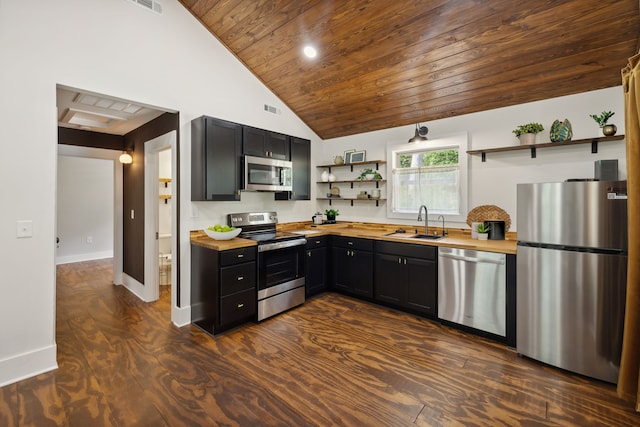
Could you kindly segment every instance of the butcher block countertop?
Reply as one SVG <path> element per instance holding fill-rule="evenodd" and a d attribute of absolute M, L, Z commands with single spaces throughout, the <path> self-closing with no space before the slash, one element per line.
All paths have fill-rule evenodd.
<path fill-rule="evenodd" d="M 247 247 L 253 246 L 257 246 L 257 242 L 253 240 L 240 238 L 237 237 L 229 240 L 215 240 L 209 237 L 201 230 L 195 230 L 190 233 L 191 244 L 201 246 L 218 251 L 222 251 Z"/>
<path fill-rule="evenodd" d="M 446 237 L 436 240 L 426 240 L 410 238 L 409 236 L 419 233 L 424 233 L 424 226 L 403 225 L 351 222 L 341 222 L 329 225 L 315 225 L 309 222 L 302 222 L 278 224 L 277 229 L 283 231 L 298 233 L 308 238 L 324 235 L 335 235 L 416 244 L 457 248 L 511 254 L 516 254 L 516 233 L 508 232 L 505 240 L 491 240 L 483 241 L 471 238 L 471 231 L 467 229 L 446 228 L 448 233 Z M 236 238 L 226 241 L 217 241 L 208 237 L 202 230 L 191 231 L 191 243 L 220 251 L 245 247 L 255 246 L 256 242 L 248 239 Z M 440 233 L 441 227 L 429 227 L 429 234 Z M 404 229 L 406 233 L 394 233 L 399 229 Z"/>

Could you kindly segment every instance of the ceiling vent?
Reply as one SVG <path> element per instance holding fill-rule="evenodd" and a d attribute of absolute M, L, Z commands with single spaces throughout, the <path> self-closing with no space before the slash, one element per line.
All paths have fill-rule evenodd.
<path fill-rule="evenodd" d="M 146 9 L 154 12 L 158 14 L 162 14 L 163 10 L 162 9 L 162 4 L 157 0 L 126 0 L 132 3 L 134 3 Z"/>

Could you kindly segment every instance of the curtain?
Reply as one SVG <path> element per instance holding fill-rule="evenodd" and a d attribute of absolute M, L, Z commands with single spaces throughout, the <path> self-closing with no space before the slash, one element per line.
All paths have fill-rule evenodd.
<path fill-rule="evenodd" d="M 617 392 L 620 397 L 635 404 L 636 411 L 640 412 L 640 395 L 639 391 L 640 373 L 640 224 L 635 220 L 640 212 L 640 54 L 629 58 L 629 64 L 622 70 L 622 80 L 624 93 L 627 166 L 628 204 L 628 243 L 629 247 L 628 262 L 627 289 L 624 332 L 620 370 L 618 381 Z"/>

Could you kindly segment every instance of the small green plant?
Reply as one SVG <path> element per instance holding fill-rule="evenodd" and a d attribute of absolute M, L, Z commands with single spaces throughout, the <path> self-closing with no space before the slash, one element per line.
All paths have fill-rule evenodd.
<path fill-rule="evenodd" d="M 378 172 L 373 170 L 369 168 L 361 170 L 361 173 L 358 178 L 361 181 L 366 179 L 366 175 L 374 175 L 373 179 L 382 179 L 382 177 Z"/>
<path fill-rule="evenodd" d="M 331 217 L 335 218 L 335 217 L 339 215 L 339 210 L 333 209 L 327 209 L 326 211 L 325 209 L 325 214 L 328 218 Z"/>
<path fill-rule="evenodd" d="M 481 234 L 488 233 L 490 230 L 490 226 L 483 223 L 481 223 L 477 225 L 476 230 L 479 233 L 483 233 Z"/>
<path fill-rule="evenodd" d="M 607 125 L 607 123 L 608 119 L 612 117 L 615 113 L 610 111 L 604 111 L 599 115 L 597 115 L 593 114 L 589 116 L 594 119 L 598 124 L 600 128 L 601 128 Z"/>
<path fill-rule="evenodd" d="M 544 130 L 544 126 L 539 123 L 533 122 L 523 125 L 519 125 L 515 130 L 514 128 L 513 133 L 517 136 L 528 133 L 532 133 L 535 134 L 540 132 Z"/>

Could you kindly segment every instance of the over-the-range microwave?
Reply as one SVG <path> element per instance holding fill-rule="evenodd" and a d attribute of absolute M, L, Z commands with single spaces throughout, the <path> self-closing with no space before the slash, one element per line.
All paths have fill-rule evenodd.
<path fill-rule="evenodd" d="M 248 191 L 270 191 L 274 192 L 285 191 L 292 191 L 292 162 L 283 160 L 250 156 L 244 156 L 244 181 L 243 190 Z"/>

